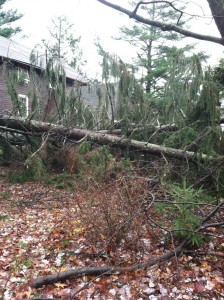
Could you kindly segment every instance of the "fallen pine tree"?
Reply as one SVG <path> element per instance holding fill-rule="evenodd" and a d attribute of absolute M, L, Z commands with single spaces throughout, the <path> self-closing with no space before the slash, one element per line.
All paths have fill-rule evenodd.
<path fill-rule="evenodd" d="M 175 158 L 190 159 L 214 160 L 218 157 L 209 157 L 205 155 L 200 155 L 193 152 L 170 148 L 138 141 L 116 136 L 101 133 L 83 129 L 72 128 L 68 128 L 64 126 L 19 118 L 14 118 L 6 116 L 0 116 L 0 124 L 2 130 L 8 130 L 11 132 L 15 131 L 18 134 L 40 136 L 47 133 L 53 137 L 59 135 L 70 140 L 79 141 L 85 139 L 85 138 L 99 144 L 105 144 L 116 147 L 127 147 L 138 151 L 156 154 L 157 155 L 167 155 Z M 164 262 L 171 259 L 176 256 L 180 255 L 184 250 L 188 248 L 189 239 L 184 239 L 179 245 L 164 253 L 155 257 L 149 257 L 147 261 L 141 262 L 128 267 L 116 266 L 106 266 L 96 267 L 92 266 L 79 269 L 73 269 L 46 276 L 39 277 L 33 280 L 32 286 L 36 288 L 59 281 L 61 281 L 86 275 L 91 275 L 98 276 L 129 272 L 150 267 L 160 262 Z M 195 229 L 194 233 L 203 232 L 204 227 L 203 225 L 223 207 L 223 203 L 216 206 L 216 208 L 207 214 L 207 217 L 202 220 L 199 227 Z M 220 155 L 219 159 L 224 160 Z M 172 231 L 169 232 L 172 236 Z"/>
<path fill-rule="evenodd" d="M 134 133 L 149 132 L 153 131 L 155 132 L 159 132 L 168 131 L 173 132 L 178 130 L 178 127 L 174 124 L 170 124 L 157 126 L 152 124 L 142 125 L 139 126 L 133 123 L 132 128 L 129 128 L 124 131 L 129 135 L 133 134 Z M 122 135 L 123 131 L 122 129 L 114 129 L 110 130 L 99 130 L 98 132 L 103 134 L 107 134 Z"/>
<path fill-rule="evenodd" d="M 180 149 L 171 148 L 154 144 L 139 141 L 113 135 L 84 129 L 74 128 L 69 128 L 62 125 L 57 125 L 50 123 L 43 122 L 15 117 L 10 117 L 6 115 L 0 115 L 0 123 L 1 129 L 4 127 L 6 131 L 10 129 L 16 132 L 19 130 L 20 134 L 24 133 L 24 135 L 32 134 L 35 135 L 45 134 L 47 133 L 52 136 L 56 135 L 71 140 L 76 141 L 80 141 L 86 139 L 98 144 L 103 145 L 108 145 L 112 147 L 129 148 L 127 149 L 136 150 L 140 152 L 152 154 L 157 155 L 163 155 L 179 159 L 196 160 L 223 160 L 224 158 L 223 156 L 217 156 L 215 157 L 206 155 L 206 154 L 197 153 Z"/>

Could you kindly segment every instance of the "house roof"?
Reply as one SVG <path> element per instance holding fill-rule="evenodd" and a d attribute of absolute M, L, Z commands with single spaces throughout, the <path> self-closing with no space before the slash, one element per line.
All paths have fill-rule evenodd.
<path fill-rule="evenodd" d="M 31 61 L 31 55 L 33 52 L 31 49 L 16 42 L 6 38 L 0 36 L 0 57 L 8 58 L 9 59 L 13 61 L 27 65 L 32 65 L 36 67 L 34 68 L 45 69 L 46 67 L 45 55 L 42 53 L 34 53 L 36 57 L 36 54 L 38 59 L 35 59 L 35 63 Z M 83 84 L 87 84 L 88 82 L 86 78 L 77 72 L 67 64 L 63 63 L 63 67 L 67 78 L 80 82 Z"/>

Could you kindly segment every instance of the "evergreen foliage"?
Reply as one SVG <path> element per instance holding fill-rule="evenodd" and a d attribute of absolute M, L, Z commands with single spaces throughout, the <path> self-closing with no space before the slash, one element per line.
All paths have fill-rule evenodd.
<path fill-rule="evenodd" d="M 144 96 L 144 92 L 142 87 L 136 79 L 133 70 L 129 70 L 127 65 L 117 56 L 106 52 L 99 43 L 97 45 L 99 54 L 102 56 L 102 82 L 106 84 L 98 91 L 99 101 L 99 108 L 102 113 L 100 117 L 102 128 L 104 124 L 103 119 L 106 117 L 111 119 L 110 127 L 116 126 L 117 122 L 121 125 L 124 134 L 132 125 L 136 126 L 136 124 L 147 124 L 149 119 L 153 119 L 153 112 L 150 108 L 150 103 Z"/>
<path fill-rule="evenodd" d="M 52 26 L 49 30 L 50 37 L 49 41 L 43 39 L 43 45 L 47 52 L 47 56 L 50 58 L 56 58 L 65 62 L 69 64 L 73 68 L 81 72 L 81 68 L 84 63 L 82 60 L 82 52 L 79 46 L 81 38 L 81 36 L 74 36 L 74 25 L 69 23 L 68 18 L 64 16 L 60 16 L 52 20 Z"/>
<path fill-rule="evenodd" d="M 13 28 L 12 23 L 18 20 L 22 17 L 22 14 L 20 14 L 16 11 L 18 10 L 11 10 L 13 9 L 7 10 L 8 11 L 3 10 L 4 4 L 5 4 L 9 1 L 7 0 L 0 0 L 0 36 L 2 36 L 8 38 L 9 38 L 18 33 L 22 30 L 21 29 L 20 27 L 14 27 Z"/>
<path fill-rule="evenodd" d="M 57 116 L 52 116 L 52 118 L 57 120 L 58 116 L 61 124 L 69 126 L 75 126 L 88 128 L 92 128 L 95 123 L 95 118 L 94 114 L 92 110 L 83 100 L 81 96 L 81 87 L 79 83 L 75 83 L 69 94 L 66 89 L 66 75 L 64 69 L 63 63 L 57 58 L 52 58 L 48 62 L 45 74 L 46 82 L 46 86 L 48 90 L 49 94 L 49 99 L 53 92 L 56 100 L 57 109 Z"/>
<path fill-rule="evenodd" d="M 13 110 L 12 113 L 17 116 L 23 117 L 27 117 L 26 112 L 26 108 L 24 104 L 19 97 L 18 91 L 17 87 L 25 84 L 25 71 L 20 69 L 21 68 L 16 67 L 9 62 L 4 62 L 3 68 L 5 71 L 5 80 L 7 87 L 8 94 L 11 98 Z M 37 75 L 35 71 L 31 68 L 29 71 L 29 79 L 32 84 L 36 86 L 36 89 L 29 92 L 28 96 L 30 105 L 29 110 L 29 118 L 34 118 L 39 119 L 42 114 L 40 110 L 40 101 L 43 99 L 39 99 L 44 95 L 37 95 L 37 91 L 40 86 L 40 80 Z"/>
<path fill-rule="evenodd" d="M 172 184 L 172 185 L 167 186 L 168 190 L 167 191 L 170 195 L 172 200 L 168 203 L 158 204 L 156 206 L 158 212 L 162 213 L 166 220 L 172 220 L 172 229 L 174 232 L 175 237 L 179 237 L 179 239 L 189 238 L 192 246 L 199 246 L 204 240 L 204 236 L 194 230 L 200 225 L 200 216 L 198 213 L 198 209 L 202 203 L 210 203 L 213 198 L 209 196 L 201 189 L 196 190 L 190 187 L 186 187 Z"/>
<path fill-rule="evenodd" d="M 126 41 L 136 49 L 136 56 L 133 60 L 133 66 L 145 89 L 146 93 L 154 95 L 161 91 L 161 80 L 166 80 L 169 76 L 173 55 L 171 56 L 171 52 L 175 51 L 178 52 L 176 48 L 172 46 L 173 43 L 178 41 L 182 38 L 178 34 L 171 32 L 164 32 L 160 29 L 152 26 L 147 26 L 143 24 L 136 24 L 131 28 L 124 26 L 120 28 L 121 36 L 117 39 Z M 139 8 L 142 14 L 146 15 L 151 20 L 156 21 L 169 22 L 170 24 L 174 24 L 178 18 L 178 26 L 182 27 L 187 21 L 180 13 L 181 12 L 172 9 L 169 3 L 152 2 L 147 5 L 142 4 Z M 182 49 L 186 54 L 194 48 L 191 44 Z M 137 1 L 131 2 L 133 7 L 136 7 Z M 172 57 L 171 60 L 168 59 Z"/>

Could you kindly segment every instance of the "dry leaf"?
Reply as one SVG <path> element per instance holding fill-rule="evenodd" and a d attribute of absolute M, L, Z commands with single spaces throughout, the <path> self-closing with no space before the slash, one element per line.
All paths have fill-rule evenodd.
<path fill-rule="evenodd" d="M 59 283 L 54 283 L 55 287 L 60 289 L 61 288 L 67 287 L 67 284 L 65 283 L 57 282 Z"/>

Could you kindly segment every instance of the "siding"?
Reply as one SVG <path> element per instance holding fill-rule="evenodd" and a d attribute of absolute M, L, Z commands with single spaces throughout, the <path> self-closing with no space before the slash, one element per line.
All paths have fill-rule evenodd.
<path fill-rule="evenodd" d="M 0 66 L 0 114 L 8 113 L 15 114 L 13 111 L 13 105 L 9 90 L 8 89 L 8 85 L 12 81 L 12 85 L 15 89 L 15 93 L 24 95 L 29 97 L 29 111 L 31 111 L 32 105 L 32 101 L 34 93 L 39 101 L 40 111 L 40 116 L 43 115 L 45 106 L 48 98 L 48 92 L 46 86 L 45 80 L 41 74 L 31 72 L 28 68 L 22 68 L 15 64 L 2 63 Z M 29 79 L 29 83 L 14 84 L 13 80 L 10 81 L 12 74 L 11 72 L 17 72 L 18 68 L 23 70 L 28 73 Z"/>
<path fill-rule="evenodd" d="M 11 82 L 13 82 L 13 86 L 17 95 L 21 94 L 27 96 L 29 100 L 29 110 L 30 114 L 33 114 L 32 109 L 34 94 L 39 101 L 38 110 L 35 115 L 35 119 L 43 120 L 44 121 L 57 119 L 57 104 L 58 102 L 53 91 L 49 90 L 47 81 L 44 77 L 42 72 L 37 69 L 32 69 L 28 66 L 21 65 L 16 63 L 4 63 L 2 62 L 0 66 L 0 114 L 9 114 L 16 115 L 18 111 L 17 109 L 13 108 L 13 104 L 11 96 L 7 86 Z M 19 84 L 14 82 L 9 78 L 13 78 L 13 76 L 17 75 L 18 70 L 23 71 L 28 74 L 29 82 Z M 83 87 L 76 83 L 76 87 L 74 87 L 74 81 L 70 79 L 67 79 L 66 84 L 66 91 L 68 95 L 71 91 L 71 90 L 75 88 L 79 89 Z"/>

